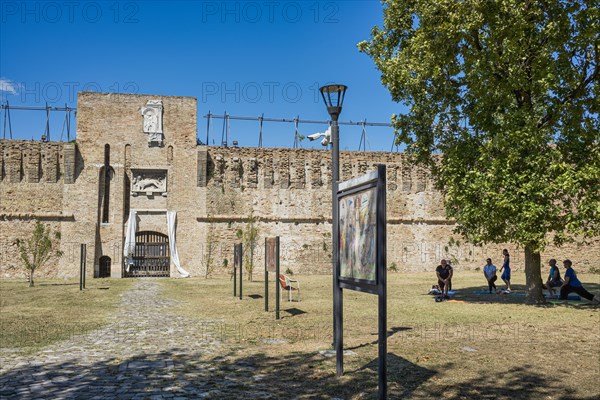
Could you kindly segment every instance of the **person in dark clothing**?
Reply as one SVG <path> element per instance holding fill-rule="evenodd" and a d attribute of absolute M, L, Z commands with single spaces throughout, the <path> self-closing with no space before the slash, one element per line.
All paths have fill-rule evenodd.
<path fill-rule="evenodd" d="M 448 291 L 451 285 L 451 279 L 453 274 L 453 270 L 451 266 L 447 262 L 445 259 L 442 259 L 440 263 L 436 269 L 436 273 L 438 280 L 438 285 L 439 285 L 443 295 L 446 298 L 448 298 Z"/>
<path fill-rule="evenodd" d="M 451 260 L 447 259 L 446 261 L 448 269 L 453 270 L 453 267 L 451 265 Z M 452 291 L 452 280 L 450 280 L 448 286 L 448 291 Z"/>
<path fill-rule="evenodd" d="M 563 260 L 563 264 L 566 269 L 564 276 L 564 282 L 560 289 L 560 300 L 568 300 L 568 293 L 574 292 L 586 299 L 596 304 L 600 304 L 600 301 L 594 298 L 595 296 L 586 290 L 578 279 L 576 274 L 572 267 L 572 263 L 570 259 Z"/>
<path fill-rule="evenodd" d="M 558 266 L 556 264 L 556 259 L 550 259 L 549 264 L 550 268 L 549 275 L 547 282 L 543 284 L 543 288 L 549 291 L 550 296 L 554 298 L 554 288 L 560 288 L 563 283 Z"/>
<path fill-rule="evenodd" d="M 497 280 L 497 276 L 496 274 L 497 268 L 492 263 L 492 259 L 488 258 L 487 257 L 486 264 L 483 268 L 483 272 L 486 279 L 488 283 L 489 291 L 490 295 L 493 291 L 491 290 L 496 291 L 496 287 L 495 282 Z"/>

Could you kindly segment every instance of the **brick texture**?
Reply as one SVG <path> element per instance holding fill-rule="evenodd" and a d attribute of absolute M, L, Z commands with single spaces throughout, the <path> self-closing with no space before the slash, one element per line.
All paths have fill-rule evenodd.
<path fill-rule="evenodd" d="M 87 243 L 87 263 L 90 276 L 98 275 L 100 256 L 111 257 L 111 277 L 122 277 L 124 232 L 130 209 L 138 210 L 138 229 L 167 233 L 166 210 L 177 211 L 177 244 L 182 266 L 195 275 L 204 275 L 207 267 L 221 273 L 224 258 L 231 264 L 238 231 L 245 229 L 252 214 L 259 234 L 254 259 L 255 271 L 262 271 L 264 264 L 264 238 L 279 235 L 281 239 L 282 270 L 290 269 L 296 273 L 331 273 L 331 153 L 325 150 L 207 147 L 196 144 L 196 98 L 146 95 L 125 95 L 105 93 L 80 93 L 78 100 L 77 143 L 45 143 L 28 141 L 0 140 L 0 277 L 23 277 L 14 240 L 30 236 L 36 220 L 40 220 L 61 233 L 60 247 L 64 256 L 52 260 L 40 275 L 63 277 L 77 276 L 79 269 L 79 245 Z M 340 173 L 344 180 L 362 174 L 381 163 L 387 165 L 388 263 L 395 263 L 401 271 L 432 271 L 441 258 L 448 258 L 456 268 L 482 267 L 487 256 L 500 265 L 502 247 L 510 249 L 516 271 L 524 266 L 523 251 L 512 245 L 504 244 L 479 247 L 471 245 L 453 233 L 454 223 L 445 217 L 442 194 L 435 190 L 428 171 L 411 165 L 402 153 L 366 152 L 341 152 Z M 586 246 L 548 247 L 541 260 L 572 258 L 578 271 L 600 265 L 600 240 Z M 149 147 L 140 110 L 149 100 L 163 100 L 164 147 Z M 131 190 L 132 170 L 147 169 L 165 171 L 167 178 L 167 196 L 141 194 L 133 197 Z M 100 178 L 107 144 L 110 152 L 109 196 L 104 196 L 104 180 Z M 101 205 L 109 197 L 108 223 L 102 223 Z M 178 276 L 173 266 L 170 275 Z"/>

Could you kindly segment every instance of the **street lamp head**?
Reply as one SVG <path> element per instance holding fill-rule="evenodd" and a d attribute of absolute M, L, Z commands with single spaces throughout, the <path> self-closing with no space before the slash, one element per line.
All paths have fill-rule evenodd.
<path fill-rule="evenodd" d="M 320 91 L 328 111 L 333 121 L 337 121 L 342 109 L 344 99 L 347 88 L 347 86 L 339 84 L 333 84 L 324 86 L 319 89 Z"/>

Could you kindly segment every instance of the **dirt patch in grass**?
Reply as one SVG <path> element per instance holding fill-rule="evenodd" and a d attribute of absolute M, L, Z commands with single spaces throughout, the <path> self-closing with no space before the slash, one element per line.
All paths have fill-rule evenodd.
<path fill-rule="evenodd" d="M 99 328 L 106 323 L 106 318 L 113 312 L 119 301 L 121 293 L 130 287 L 132 281 L 121 279 L 91 279 L 86 282 L 86 290 L 79 291 L 79 280 L 39 279 L 34 288 L 29 288 L 27 283 L 22 281 L 0 280 L 0 347 L 5 351 L 15 350 L 28 352 L 33 351 L 57 341 L 67 339 L 72 336 L 86 333 Z"/>
<path fill-rule="evenodd" d="M 482 274 L 457 270 L 453 284 L 458 302 L 437 303 L 426 293 L 436 279 L 433 274 L 388 274 L 388 377 L 390 398 L 428 399 L 433 398 L 458 399 L 494 398 L 507 399 L 596 399 L 600 394 L 597 383 L 600 379 L 600 309 L 584 301 L 542 306 L 523 305 L 524 277 L 514 276 L 515 295 L 480 295 L 475 292 L 487 289 Z M 377 296 L 345 290 L 344 295 L 344 346 L 349 352 L 345 359 L 345 376 L 335 378 L 335 359 L 325 352 L 331 348 L 332 328 L 331 276 L 299 276 L 302 291 L 300 302 L 281 301 L 281 320 L 275 320 L 275 282 L 270 283 L 269 312 L 264 312 L 264 281 L 244 282 L 243 300 L 233 296 L 233 282 L 226 277 L 211 279 L 162 280 L 163 295 L 180 301 L 175 311 L 198 321 L 198 328 L 220 339 L 226 350 L 218 359 L 203 360 L 221 373 L 243 374 L 265 385 L 265 390 L 276 397 L 366 399 L 375 397 L 377 386 Z M 579 274 L 587 289 L 600 296 L 600 276 Z"/>

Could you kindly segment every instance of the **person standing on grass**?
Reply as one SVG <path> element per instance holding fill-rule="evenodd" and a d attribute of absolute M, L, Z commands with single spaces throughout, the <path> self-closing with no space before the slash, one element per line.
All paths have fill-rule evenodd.
<path fill-rule="evenodd" d="M 447 268 L 453 271 L 453 267 L 451 265 L 451 260 L 446 258 Z M 448 291 L 451 291 L 452 289 L 452 282 L 453 281 L 449 280 L 448 289 Z"/>
<path fill-rule="evenodd" d="M 568 293 L 574 292 L 586 299 L 596 304 L 600 304 L 600 301 L 594 298 L 594 295 L 587 291 L 579 280 L 572 266 L 571 260 L 567 259 L 563 261 L 563 264 L 566 269 L 564 276 L 564 281 L 560 289 L 560 300 L 568 300 Z"/>
<path fill-rule="evenodd" d="M 492 264 L 492 260 L 489 258 L 486 259 L 486 264 L 483 268 L 484 275 L 488 283 L 489 291 L 490 295 L 492 292 L 492 288 L 495 292 L 496 288 L 495 282 L 497 279 L 497 274 L 496 276 L 497 267 Z"/>
<path fill-rule="evenodd" d="M 554 288 L 560 288 L 563 283 L 558 266 L 555 264 L 557 263 L 556 259 L 550 259 L 549 264 L 550 268 L 548 281 L 543 286 L 544 289 L 548 290 L 551 297 L 554 297 Z"/>
<path fill-rule="evenodd" d="M 502 253 L 504 257 L 504 260 L 503 265 L 500 270 L 500 272 L 502 272 L 501 278 L 505 283 L 507 285 L 507 289 L 504 291 L 507 293 L 511 293 L 511 286 L 510 282 L 511 278 L 510 261 L 510 257 L 509 253 L 507 249 L 504 249 Z"/>
<path fill-rule="evenodd" d="M 440 263 L 436 269 L 436 273 L 438 280 L 438 284 L 442 292 L 444 298 L 448 299 L 448 291 L 450 287 L 451 283 L 451 279 L 453 274 L 453 270 L 451 266 L 447 262 L 445 259 L 442 259 Z"/>

